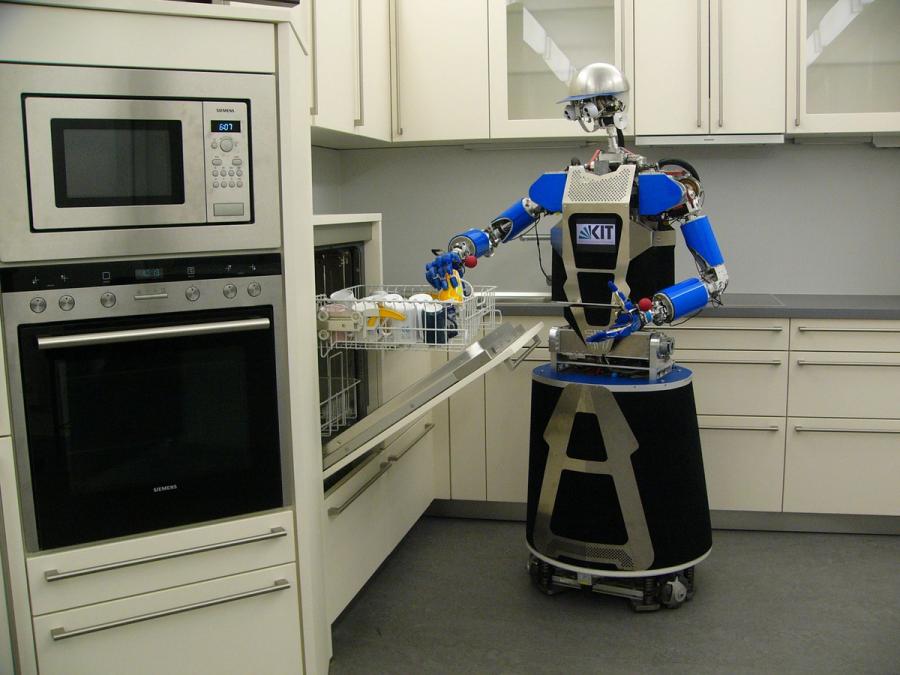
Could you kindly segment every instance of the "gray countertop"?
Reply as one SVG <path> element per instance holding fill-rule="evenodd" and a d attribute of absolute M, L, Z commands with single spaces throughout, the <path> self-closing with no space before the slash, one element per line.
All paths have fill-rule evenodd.
<path fill-rule="evenodd" d="M 726 292 L 723 298 L 723 306 L 703 309 L 698 316 L 720 318 L 747 318 L 900 319 L 900 295 L 823 295 L 801 294 L 747 294 Z M 562 316 L 563 305 L 551 301 L 548 293 L 505 293 L 497 292 L 497 308 L 507 315 Z"/>

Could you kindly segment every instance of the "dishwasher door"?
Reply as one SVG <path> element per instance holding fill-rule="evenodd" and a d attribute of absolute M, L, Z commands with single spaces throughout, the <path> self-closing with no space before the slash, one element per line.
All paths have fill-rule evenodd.
<path fill-rule="evenodd" d="M 327 478 L 353 462 L 393 434 L 410 425 L 472 381 L 507 361 L 514 367 L 533 349 L 539 344 L 539 334 L 544 324 L 540 323 L 526 330 L 518 325 L 504 324 L 468 347 L 442 366 L 383 404 L 360 421 L 331 439 L 324 448 L 325 463 L 323 477 Z M 526 353 L 516 355 L 524 348 Z"/>

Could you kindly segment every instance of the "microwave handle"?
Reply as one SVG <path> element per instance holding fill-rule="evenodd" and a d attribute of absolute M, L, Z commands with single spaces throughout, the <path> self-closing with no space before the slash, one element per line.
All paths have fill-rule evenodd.
<path fill-rule="evenodd" d="M 37 337 L 37 348 L 42 350 L 115 343 L 141 341 L 212 334 L 216 334 L 268 329 L 272 326 L 269 318 L 256 318 L 250 319 L 145 328 L 58 336 Z"/>

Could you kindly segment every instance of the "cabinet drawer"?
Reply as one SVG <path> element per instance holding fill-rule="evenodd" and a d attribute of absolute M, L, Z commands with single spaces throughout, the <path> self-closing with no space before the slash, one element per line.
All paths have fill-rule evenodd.
<path fill-rule="evenodd" d="M 815 320 L 793 319 L 791 323 L 791 340 L 790 345 L 792 350 L 816 351 L 900 352 L 900 321 L 882 320 Z"/>
<path fill-rule="evenodd" d="M 792 416 L 823 417 L 891 418 L 900 418 L 900 354 L 877 353 L 871 354 L 848 352 L 792 352 L 790 366 L 790 388 L 788 414 Z"/>
<path fill-rule="evenodd" d="M 334 621 L 423 513 L 433 499 L 433 450 L 430 423 L 421 422 L 411 426 L 351 477 L 338 485 L 325 497 L 326 513 L 324 527 L 327 613 L 329 621 Z"/>
<path fill-rule="evenodd" d="M 160 673 L 207 673 L 243 675 L 247 673 L 298 674 L 303 672 L 295 564 L 285 565 L 46 615 L 34 619 L 35 641 L 41 675 L 103 675 L 120 673 L 156 675 Z"/>
<path fill-rule="evenodd" d="M 288 562 L 295 560 L 292 511 L 280 511 L 248 518 L 71 550 L 29 557 L 27 564 L 33 615 L 38 615 L 194 582 Z"/>
<path fill-rule="evenodd" d="M 786 449 L 784 500 L 784 511 L 791 512 L 852 514 L 900 515 L 900 420 L 874 420 L 789 418 Z"/>
<path fill-rule="evenodd" d="M 721 415 L 784 416 L 787 394 L 787 352 L 741 351 L 683 350 L 675 349 L 675 361 L 695 372 L 693 380 L 698 414 Z"/>
<path fill-rule="evenodd" d="M 782 508 L 785 424 L 785 417 L 764 417 L 698 416 L 710 509 L 780 512 Z"/>
<path fill-rule="evenodd" d="M 675 338 L 676 356 L 683 349 L 752 350 L 777 350 L 786 351 L 788 347 L 789 321 L 785 319 L 740 319 L 718 318 L 694 318 L 680 326 L 662 326 L 658 330 Z"/>

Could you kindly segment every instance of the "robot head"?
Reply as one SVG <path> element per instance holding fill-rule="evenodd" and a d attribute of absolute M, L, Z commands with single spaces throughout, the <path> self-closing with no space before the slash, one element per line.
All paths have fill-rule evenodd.
<path fill-rule="evenodd" d="M 616 96 L 629 91 L 629 85 L 623 74 L 614 65 L 603 63 L 594 63 L 582 68 L 570 84 L 570 95 L 559 102 L 567 104 L 564 113 L 566 118 L 573 121 L 577 120 L 585 131 L 590 132 L 613 125 L 620 129 L 627 125 L 624 119 L 625 103 Z"/>

